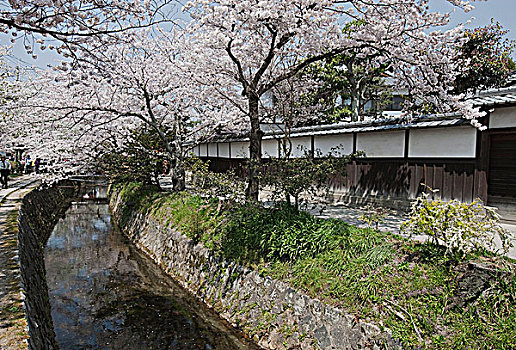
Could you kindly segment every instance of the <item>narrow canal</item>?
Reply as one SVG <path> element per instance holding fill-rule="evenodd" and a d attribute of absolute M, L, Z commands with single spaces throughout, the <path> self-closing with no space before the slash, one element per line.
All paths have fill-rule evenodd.
<path fill-rule="evenodd" d="M 257 349 L 216 315 L 198 302 L 166 275 L 148 258 L 130 243 L 123 236 L 112 224 L 108 204 L 90 200 L 72 204 L 64 218 L 59 221 L 47 243 L 45 254 L 48 286 L 55 332 L 61 350 L 74 349 L 225 349 Z"/>

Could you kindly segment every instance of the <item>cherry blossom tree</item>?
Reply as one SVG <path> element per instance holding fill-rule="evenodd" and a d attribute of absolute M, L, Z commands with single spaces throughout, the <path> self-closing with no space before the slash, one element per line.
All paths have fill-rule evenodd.
<path fill-rule="evenodd" d="M 121 143 L 129 139 L 132 132 L 143 125 L 154 130 L 162 141 L 162 146 L 173 165 L 172 175 L 175 190 L 181 190 L 185 187 L 183 162 L 196 140 L 221 125 L 219 115 L 224 112 L 224 105 L 217 106 L 214 102 L 208 105 L 201 103 L 206 92 L 194 84 L 189 72 L 183 69 L 182 45 L 188 42 L 179 31 L 153 33 L 148 30 L 122 34 L 120 42 L 109 46 L 99 55 L 90 56 L 84 53 L 72 67 L 64 66 L 44 74 L 37 84 L 38 88 L 19 108 L 18 118 L 27 118 L 33 125 L 38 121 L 41 132 L 59 136 L 77 152 L 79 144 L 83 153 L 78 158 L 84 159 L 87 154 L 91 156 L 94 149 L 100 149 L 104 140 L 114 140 Z"/>
<path fill-rule="evenodd" d="M 191 36 L 197 47 L 192 53 L 190 66 L 198 79 L 211 88 L 214 94 L 233 103 L 235 119 L 247 120 L 250 143 L 250 164 L 247 195 L 252 198 L 258 198 L 257 168 L 261 160 L 261 146 L 262 132 L 260 128 L 261 113 L 260 100 L 273 88 L 284 81 L 293 77 L 310 64 L 352 50 L 358 57 L 375 55 L 377 65 L 390 61 L 399 87 L 416 96 L 415 103 L 431 103 L 439 112 L 460 111 L 464 116 L 474 120 L 482 114 L 458 96 L 452 96 L 450 83 L 456 74 L 453 59 L 461 32 L 460 28 L 444 31 L 430 29 L 446 25 L 449 21 L 449 14 L 435 13 L 428 11 L 428 0 L 351 0 L 343 1 L 321 0 L 218 0 L 212 1 L 194 0 L 188 2 L 184 9 L 194 18 L 190 27 Z M 471 5 L 465 0 L 447 0 L 454 5 L 469 11 Z M 349 24 L 345 34 L 341 31 L 344 24 Z"/>
<path fill-rule="evenodd" d="M 80 48 L 91 50 L 85 44 L 94 41 L 116 40 L 118 33 L 137 28 L 149 27 L 156 24 L 170 21 L 169 13 L 175 2 L 168 0 L 130 0 L 126 1 L 112 0 L 101 1 L 95 0 L 63 0 L 59 1 L 41 0 L 5 0 L 0 2 L 0 31 L 11 34 L 13 43 L 19 37 L 23 38 L 25 49 L 36 59 L 35 48 L 56 50 L 60 53 L 74 57 L 76 52 Z"/>

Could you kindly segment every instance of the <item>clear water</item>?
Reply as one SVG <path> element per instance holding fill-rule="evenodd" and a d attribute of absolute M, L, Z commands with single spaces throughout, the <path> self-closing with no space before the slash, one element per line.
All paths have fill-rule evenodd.
<path fill-rule="evenodd" d="M 60 349 L 139 349 L 257 349 L 254 345 L 249 343 L 237 332 L 189 295 L 150 260 L 134 247 L 113 227 L 107 203 L 90 202 L 74 203 L 57 225 L 47 243 L 45 255 L 47 278 L 55 332 Z"/>

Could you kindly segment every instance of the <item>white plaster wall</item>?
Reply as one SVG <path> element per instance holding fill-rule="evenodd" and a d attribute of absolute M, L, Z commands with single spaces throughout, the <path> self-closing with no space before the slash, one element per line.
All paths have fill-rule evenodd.
<path fill-rule="evenodd" d="M 277 158 L 278 154 L 278 140 L 274 139 L 269 139 L 265 140 L 262 140 L 262 157 L 265 158 L 271 158 L 269 157 Z"/>
<path fill-rule="evenodd" d="M 405 130 L 398 130 L 396 131 L 385 131 L 361 133 L 357 134 L 357 151 L 363 151 L 366 153 L 366 157 L 404 157 Z"/>
<path fill-rule="evenodd" d="M 197 157 L 199 157 L 200 153 L 199 151 L 199 147 L 198 145 L 194 147 L 189 151 L 192 153 Z"/>
<path fill-rule="evenodd" d="M 427 157 L 454 158 L 475 157 L 476 153 L 477 128 L 466 126 L 468 127 L 457 127 L 426 129 L 411 129 L 409 137 L 409 148 L 408 157 Z"/>
<path fill-rule="evenodd" d="M 230 156 L 229 150 L 230 148 L 230 144 L 228 143 L 219 143 L 219 157 L 224 158 L 229 158 Z"/>
<path fill-rule="evenodd" d="M 217 157 L 217 143 L 209 143 L 208 146 L 208 156 L 211 157 Z"/>
<path fill-rule="evenodd" d="M 297 158 L 298 157 L 304 157 L 305 155 L 305 151 L 310 151 L 311 149 L 311 138 L 312 137 L 309 136 L 305 137 L 291 138 L 292 147 L 291 152 L 291 157 Z M 304 149 L 299 149 L 299 147 L 301 147 Z"/>
<path fill-rule="evenodd" d="M 495 129 L 498 128 L 516 127 L 516 107 L 499 107 L 501 108 L 496 108 L 494 112 L 490 114 L 489 121 L 489 128 Z"/>
<path fill-rule="evenodd" d="M 199 147 L 200 151 L 199 152 L 199 156 L 202 157 L 207 157 L 208 155 L 208 144 L 200 144 Z"/>
<path fill-rule="evenodd" d="M 353 134 L 342 134 L 336 135 L 315 136 L 314 143 L 315 150 L 319 149 L 323 155 L 327 155 L 331 150 L 331 148 L 341 145 L 340 152 L 343 154 L 349 154 L 353 152 Z"/>
<path fill-rule="evenodd" d="M 234 158 L 248 158 L 249 156 L 249 142 L 232 142 L 231 145 L 231 157 Z"/>

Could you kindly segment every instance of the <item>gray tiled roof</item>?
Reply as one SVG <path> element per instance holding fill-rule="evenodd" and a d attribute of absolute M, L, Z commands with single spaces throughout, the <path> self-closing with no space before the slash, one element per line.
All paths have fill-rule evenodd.
<path fill-rule="evenodd" d="M 484 96 L 480 95 L 470 99 L 475 105 L 480 106 L 490 106 L 499 105 L 512 104 L 516 104 L 516 92 L 504 94 L 496 95 L 490 95 Z"/>
<path fill-rule="evenodd" d="M 473 97 L 469 100 L 473 102 L 477 106 L 481 106 L 488 107 L 497 105 L 516 104 L 516 74 L 512 74 L 509 78 L 505 87 L 487 89 L 479 92 Z"/>
<path fill-rule="evenodd" d="M 431 116 L 415 118 L 408 120 L 401 118 L 390 120 L 384 120 L 369 122 L 341 123 L 339 124 L 321 125 L 309 127 L 295 128 L 291 131 L 291 137 L 299 137 L 315 135 L 323 135 L 344 134 L 357 132 L 376 131 L 396 130 L 414 128 L 440 127 L 464 125 L 468 125 L 470 121 L 459 117 L 458 115 L 442 115 L 440 116 Z M 262 138 L 265 140 L 274 138 L 279 133 L 273 133 L 269 132 Z"/>

